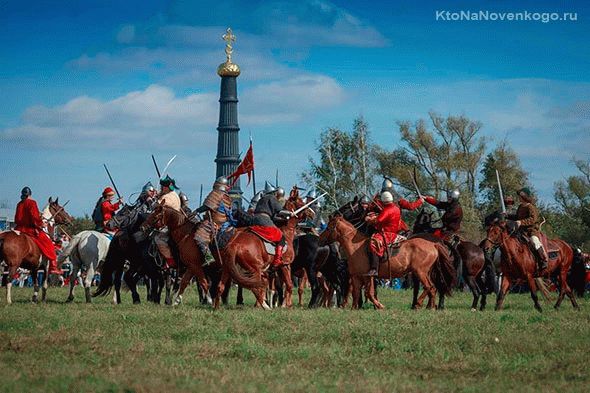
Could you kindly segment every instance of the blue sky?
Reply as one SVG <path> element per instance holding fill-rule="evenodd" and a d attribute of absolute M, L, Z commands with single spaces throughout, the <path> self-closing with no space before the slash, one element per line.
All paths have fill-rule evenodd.
<path fill-rule="evenodd" d="M 483 131 L 493 143 L 507 138 L 520 156 L 543 200 L 551 200 L 553 183 L 574 172 L 571 157 L 588 159 L 590 154 L 590 8 L 586 2 L 506 1 L 272 1 L 85 1 L 9 1 L 0 3 L 0 129 L 1 159 L 0 199 L 14 204 L 23 185 L 31 186 L 37 199 L 43 200 L 52 195 L 71 200 L 70 211 L 75 214 L 90 213 L 99 192 L 109 183 L 101 165 L 107 162 L 123 194 L 129 195 L 155 176 L 149 156 L 154 153 L 162 165 L 174 154 L 179 155 L 170 171 L 196 205 L 200 183 L 211 184 L 214 174 L 219 79 L 214 70 L 224 59 L 222 33 L 230 25 L 237 36 L 234 59 L 242 68 L 239 84 L 239 117 L 244 151 L 249 131 L 254 135 L 258 183 L 273 179 L 278 167 L 282 184 L 292 185 L 306 165 L 320 131 L 329 126 L 351 127 L 353 118 L 361 113 L 369 123 L 374 140 L 391 149 L 398 143 L 396 121 L 425 119 L 430 109 L 443 114 L 463 114 L 483 122 Z M 483 10 L 502 12 L 577 12 L 577 21 L 535 22 L 459 22 L 435 20 L 436 11 Z"/>

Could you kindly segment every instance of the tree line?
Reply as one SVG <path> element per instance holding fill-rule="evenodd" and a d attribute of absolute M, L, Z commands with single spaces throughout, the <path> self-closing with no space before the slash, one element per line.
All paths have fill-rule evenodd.
<path fill-rule="evenodd" d="M 365 195 L 371 197 L 379 191 L 384 175 L 392 180 L 402 197 L 414 200 L 418 196 L 411 178 L 415 177 L 422 194 L 444 199 L 448 191 L 456 188 L 461 191 L 461 203 L 464 211 L 463 232 L 470 240 L 480 240 L 483 235 L 483 219 L 487 214 L 500 209 L 500 198 L 496 180 L 496 169 L 500 173 L 504 193 L 513 197 L 518 204 L 516 191 L 522 187 L 529 187 L 534 193 L 534 188 L 517 154 L 506 139 L 494 145 L 481 133 L 483 124 L 462 115 L 444 117 L 431 111 L 426 119 L 398 122 L 394 137 L 397 142 L 396 147 L 390 150 L 372 141 L 368 124 L 362 115 L 354 119 L 351 130 L 330 127 L 322 131 L 316 143 L 316 154 L 309 158 L 308 168 L 301 175 L 301 180 L 308 186 L 327 193 L 324 212 L 332 212 L 356 196 Z M 557 236 L 578 247 L 590 249 L 590 162 L 573 158 L 573 163 L 578 170 L 578 174 L 554 183 L 554 201 L 538 204 L 545 221 L 543 231 L 552 236 Z"/>

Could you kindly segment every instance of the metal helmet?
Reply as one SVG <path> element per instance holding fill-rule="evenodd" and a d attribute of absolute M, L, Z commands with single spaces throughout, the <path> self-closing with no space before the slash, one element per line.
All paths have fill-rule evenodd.
<path fill-rule="evenodd" d="M 380 200 L 384 203 L 386 204 L 393 203 L 393 195 L 388 191 L 382 191 L 380 195 Z"/>
<path fill-rule="evenodd" d="M 25 186 L 21 191 L 21 199 L 26 199 L 28 197 L 32 195 L 32 193 L 31 189 L 27 186 Z"/>
<path fill-rule="evenodd" d="M 285 190 L 281 187 L 277 187 L 276 192 L 276 193 L 278 197 L 282 197 L 285 196 Z"/>
<path fill-rule="evenodd" d="M 264 193 L 267 194 L 273 193 L 273 192 L 277 191 L 275 187 L 271 185 L 268 181 L 265 181 Z"/>
<path fill-rule="evenodd" d="M 227 191 L 229 185 L 227 177 L 221 176 L 214 181 L 213 188 L 214 190 Z"/>
<path fill-rule="evenodd" d="M 449 200 L 453 200 L 457 201 L 459 199 L 460 195 L 460 193 L 458 189 L 454 189 L 448 193 L 447 198 Z"/>
<path fill-rule="evenodd" d="M 188 197 L 185 193 L 181 192 L 179 193 L 179 197 L 180 199 L 182 204 L 187 204 L 189 202 L 189 198 Z"/>
<path fill-rule="evenodd" d="M 313 199 L 315 199 L 317 196 L 316 190 L 312 189 L 307 193 L 306 198 Z"/>
<path fill-rule="evenodd" d="M 360 200 L 360 203 L 363 204 L 370 204 L 371 200 L 370 199 L 367 195 L 363 195 Z"/>
<path fill-rule="evenodd" d="M 394 185 L 392 180 L 390 178 L 386 177 L 384 177 L 384 180 L 382 184 L 382 191 L 387 190 L 388 190 L 392 189 Z"/>
<path fill-rule="evenodd" d="M 155 191 L 155 189 L 152 183 L 151 182 L 147 182 L 142 188 L 141 193 L 144 194 L 149 193 L 147 192 Z"/>

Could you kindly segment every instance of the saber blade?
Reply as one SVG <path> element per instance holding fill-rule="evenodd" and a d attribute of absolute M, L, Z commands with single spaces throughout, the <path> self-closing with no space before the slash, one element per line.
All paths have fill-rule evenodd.
<path fill-rule="evenodd" d="M 506 208 L 504 200 L 503 192 L 500 180 L 500 178 L 498 170 L 496 168 L 495 172 L 496 172 L 497 183 L 499 192 L 500 200 L 502 211 L 502 213 L 506 213 Z"/>

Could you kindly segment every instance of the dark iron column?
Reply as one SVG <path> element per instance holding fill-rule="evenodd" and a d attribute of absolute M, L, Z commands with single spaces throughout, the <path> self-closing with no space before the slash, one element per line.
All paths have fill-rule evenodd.
<path fill-rule="evenodd" d="M 223 176 L 227 176 L 235 171 L 240 162 L 239 151 L 239 132 L 237 104 L 238 104 L 237 91 L 237 78 L 241 72 L 238 65 L 232 62 L 231 55 L 233 50 L 231 43 L 235 41 L 235 37 L 232 32 L 228 27 L 226 34 L 222 36 L 226 44 L 225 52 L 228 59 L 218 67 L 217 72 L 221 78 L 220 97 L 220 107 L 218 127 L 218 145 L 216 159 L 216 177 Z M 235 198 L 241 200 L 242 192 L 239 179 L 229 193 Z"/>

